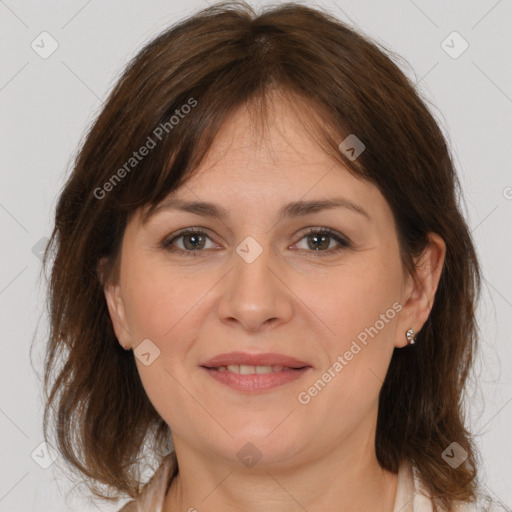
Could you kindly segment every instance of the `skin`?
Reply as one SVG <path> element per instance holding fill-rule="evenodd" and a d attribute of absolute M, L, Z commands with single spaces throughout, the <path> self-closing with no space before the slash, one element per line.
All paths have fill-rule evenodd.
<path fill-rule="evenodd" d="M 135 349 L 141 341 L 149 338 L 161 353 L 148 367 L 135 358 L 142 383 L 152 404 L 170 427 L 181 471 L 165 497 L 164 512 L 196 508 L 200 510 L 291 512 L 298 511 L 393 511 L 398 476 L 379 467 L 374 448 L 379 394 L 394 348 L 407 346 L 405 332 L 412 327 L 417 333 L 429 316 L 444 260 L 445 243 L 433 233 L 413 278 L 402 267 L 394 218 L 387 202 L 375 185 L 356 179 L 339 163 L 335 163 L 313 142 L 300 119 L 282 102 L 277 101 L 268 137 L 259 139 L 252 130 L 248 111 L 240 108 L 225 123 L 205 161 L 191 179 L 171 194 L 178 199 L 213 202 L 226 208 L 231 216 L 225 221 L 176 210 L 162 210 L 144 224 L 139 210 L 129 221 L 123 238 L 119 281 L 106 284 L 105 294 L 117 337 L 124 349 Z M 211 378 L 198 365 L 215 355 L 236 350 L 254 353 L 273 352 L 293 356 L 314 366 L 302 379 L 256 394 L 237 392 Z M 307 405 L 298 402 L 298 393 L 308 390 L 366 328 L 372 326 L 397 302 L 403 307 Z M 369 218 L 344 207 L 277 221 L 277 211 L 286 203 L 298 200 L 324 199 L 343 196 L 366 210 Z M 184 250 L 199 244 L 198 257 L 175 254 L 161 247 L 161 242 L 183 228 L 200 228 L 208 235 L 202 243 L 181 237 L 173 245 Z M 332 229 L 350 239 L 353 246 L 333 252 L 340 243 L 329 237 L 318 252 L 305 231 L 308 227 Z M 249 264 L 234 250 L 249 235 L 262 247 L 262 254 Z M 236 454 L 247 442 L 254 443 L 262 457 L 252 468 L 243 465 Z"/>

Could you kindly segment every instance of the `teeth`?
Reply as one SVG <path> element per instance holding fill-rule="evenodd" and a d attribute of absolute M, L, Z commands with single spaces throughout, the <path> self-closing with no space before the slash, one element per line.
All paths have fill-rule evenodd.
<path fill-rule="evenodd" d="M 259 374 L 266 374 L 270 373 L 283 371 L 284 367 L 282 366 L 260 366 L 238 365 L 229 365 L 227 366 L 221 366 L 216 369 L 219 371 L 229 371 L 235 373 L 244 375 Z"/>

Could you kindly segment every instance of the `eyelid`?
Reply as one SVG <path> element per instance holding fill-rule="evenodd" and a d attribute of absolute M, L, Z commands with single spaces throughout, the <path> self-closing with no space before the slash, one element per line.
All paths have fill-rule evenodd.
<path fill-rule="evenodd" d="M 176 231 L 167 236 L 162 240 L 161 245 L 167 247 L 173 243 L 177 239 L 187 234 L 200 234 L 205 235 L 213 242 L 218 244 L 214 237 L 212 237 L 208 228 L 200 227 L 196 227 L 192 226 L 192 227 L 183 228 Z M 192 252 L 191 250 L 187 252 Z"/>
<path fill-rule="evenodd" d="M 291 245 L 296 246 L 301 240 L 311 234 L 325 234 L 334 239 L 339 243 L 336 247 L 322 251 L 307 250 L 299 249 L 299 251 L 303 251 L 307 253 L 313 253 L 313 256 L 334 255 L 338 250 L 351 248 L 353 244 L 349 237 L 331 228 L 323 226 L 310 226 L 300 231 L 296 236 L 299 239 Z M 206 235 L 215 244 L 220 245 L 212 235 L 208 228 L 191 226 L 181 229 L 164 238 L 161 243 L 162 247 L 167 250 L 179 254 L 185 254 L 189 256 L 195 256 L 199 253 L 208 252 L 205 250 L 188 251 L 172 246 L 173 242 L 185 235 L 192 234 Z"/>
<path fill-rule="evenodd" d="M 305 227 L 306 231 L 300 233 L 300 237 L 298 241 L 303 240 L 301 239 L 310 234 L 319 233 L 327 234 L 336 239 L 341 243 L 341 241 L 345 243 L 347 247 L 354 245 L 349 237 L 338 231 L 328 227 L 315 226 L 306 228 Z"/>

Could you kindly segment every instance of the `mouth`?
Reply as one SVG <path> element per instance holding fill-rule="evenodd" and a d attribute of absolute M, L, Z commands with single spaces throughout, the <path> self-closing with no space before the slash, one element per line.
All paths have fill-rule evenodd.
<path fill-rule="evenodd" d="M 260 392 L 299 380 L 305 373 L 312 369 L 312 366 L 305 362 L 291 357 L 278 354 L 251 354 L 239 352 L 222 354 L 211 359 L 200 365 L 213 379 L 222 384 L 238 391 L 253 392 Z"/>
<path fill-rule="evenodd" d="M 262 366 L 242 365 L 226 365 L 228 366 L 208 367 L 204 367 L 211 370 L 216 370 L 220 372 L 228 371 L 233 373 L 242 375 L 265 374 L 276 373 L 286 371 L 300 370 L 308 367 L 306 366 L 297 368 L 293 367 L 286 367 L 278 365 L 269 366 L 269 365 Z"/>
<path fill-rule="evenodd" d="M 242 373 L 234 367 L 238 367 L 237 366 L 247 371 L 247 368 L 258 368 L 262 369 L 261 373 L 270 373 L 270 371 L 282 371 L 283 368 L 292 369 L 300 369 L 311 365 L 304 361 L 299 360 L 293 357 L 275 353 L 266 353 L 254 354 L 243 352 L 231 352 L 217 355 L 207 361 L 203 362 L 201 366 L 208 368 L 220 369 L 224 368 L 237 373 Z"/>

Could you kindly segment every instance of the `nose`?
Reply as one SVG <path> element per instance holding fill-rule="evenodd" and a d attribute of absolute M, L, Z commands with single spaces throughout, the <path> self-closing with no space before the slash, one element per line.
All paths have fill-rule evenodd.
<path fill-rule="evenodd" d="M 268 247 L 262 247 L 264 251 L 253 261 L 234 252 L 234 267 L 223 282 L 223 288 L 218 310 L 221 321 L 232 326 L 236 324 L 248 331 L 255 332 L 266 329 L 270 324 L 274 328 L 290 320 L 293 312 L 292 298 L 293 294 L 286 282 L 284 272 L 277 259 Z"/>

